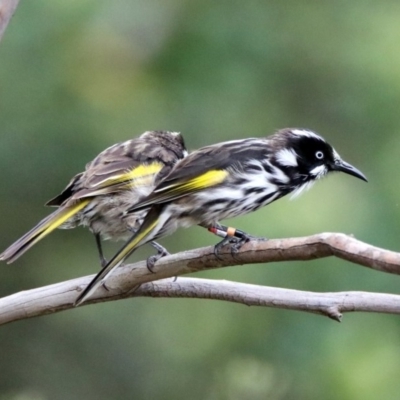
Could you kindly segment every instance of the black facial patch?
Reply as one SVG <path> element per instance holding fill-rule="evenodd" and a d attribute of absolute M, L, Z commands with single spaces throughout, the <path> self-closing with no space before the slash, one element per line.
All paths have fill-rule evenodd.
<path fill-rule="evenodd" d="M 324 164 L 330 164 L 334 162 L 334 157 L 333 159 L 334 152 L 332 147 L 322 139 L 316 137 L 310 136 L 302 136 L 298 137 L 293 137 L 290 144 L 299 157 L 299 163 L 307 165 L 310 167 L 319 165 Z M 323 152 L 323 157 L 321 158 L 317 157 L 317 152 Z"/>

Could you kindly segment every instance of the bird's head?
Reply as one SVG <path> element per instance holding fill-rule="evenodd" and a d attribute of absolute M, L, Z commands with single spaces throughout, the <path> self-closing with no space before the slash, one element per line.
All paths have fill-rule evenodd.
<path fill-rule="evenodd" d="M 154 145 L 153 149 L 158 151 L 160 146 L 164 147 L 170 151 L 175 153 L 177 158 L 180 159 L 186 157 L 188 154 L 185 144 L 184 139 L 180 132 L 167 131 L 163 131 L 147 131 L 143 133 L 139 138 L 144 139 L 144 143 L 145 143 L 151 146 Z"/>
<path fill-rule="evenodd" d="M 311 182 L 321 178 L 331 171 L 338 171 L 343 172 L 363 180 L 367 181 L 365 175 L 356 168 L 342 159 L 332 146 L 321 137 L 312 131 L 298 128 L 287 128 L 277 132 L 273 137 L 275 149 L 275 163 L 284 169 L 286 169 L 293 179 L 299 179 L 298 184 Z"/>

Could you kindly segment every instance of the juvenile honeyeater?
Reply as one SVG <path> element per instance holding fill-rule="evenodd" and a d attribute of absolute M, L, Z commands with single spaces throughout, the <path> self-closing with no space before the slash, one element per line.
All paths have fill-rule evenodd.
<path fill-rule="evenodd" d="M 28 232 L 9 247 L 0 255 L 0 259 L 12 263 L 35 244 L 57 228 L 66 229 L 74 228 L 80 225 L 87 227 L 94 234 L 102 267 L 106 264 L 101 245 L 101 239 L 126 240 L 139 228 L 146 211 L 139 211 L 123 218 L 123 214 L 133 205 L 150 194 L 159 180 L 167 175 L 177 161 L 184 158 L 187 154 L 183 138 L 180 133 L 164 131 L 147 131 L 137 138 L 113 145 L 102 152 L 92 161 L 87 164 L 84 171 L 74 176 L 66 187 L 59 195 L 47 202 L 47 205 L 57 207 L 55 211 L 41 221 Z M 157 243 L 151 242 L 161 255 L 166 251 Z"/>

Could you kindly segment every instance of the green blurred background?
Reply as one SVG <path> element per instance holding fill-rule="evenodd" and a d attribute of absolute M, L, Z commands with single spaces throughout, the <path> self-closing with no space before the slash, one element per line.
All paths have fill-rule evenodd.
<path fill-rule="evenodd" d="M 0 44 L 0 168 L 2 172 L 0 248 L 5 248 L 50 211 L 41 205 L 61 190 L 75 173 L 105 147 L 152 129 L 181 130 L 190 149 L 224 140 L 266 135 L 286 126 L 308 127 L 324 135 L 345 159 L 360 168 L 370 179 L 368 185 L 344 174 L 332 175 L 296 201 L 282 200 L 231 223 L 255 235 L 274 237 L 302 236 L 325 231 L 352 233 L 359 239 L 390 249 L 399 250 L 400 62 L 400 3 L 395 1 L 307 2 L 179 0 L 133 1 L 78 0 L 65 2 L 22 1 Z M 0 327 L 0 400 L 95 399 L 228 399 L 398 399 L 400 391 L 400 318 L 376 314 L 346 314 L 342 325 L 315 315 L 201 300 L 133 299 L 87 307 Z M 399 279 L 333 258 L 309 262 L 264 264 L 221 269 L 197 276 L 316 291 L 364 290 L 398 293 Z M 98 262 L 93 238 L 86 230 L 57 231 L 11 266 L 1 265 L 1 296 L 97 272 Z M 218 239 L 194 226 L 161 241 L 172 252 L 213 244 Z M 120 244 L 107 244 L 107 254 L 112 254 Z M 145 249 L 131 260 L 143 258 L 152 250 Z"/>

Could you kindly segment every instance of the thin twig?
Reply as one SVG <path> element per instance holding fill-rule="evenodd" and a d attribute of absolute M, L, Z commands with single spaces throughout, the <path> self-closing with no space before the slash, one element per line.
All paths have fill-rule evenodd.
<path fill-rule="evenodd" d="M 344 234 L 324 233 L 308 237 L 268 240 L 254 240 L 244 245 L 238 254 L 231 255 L 229 251 L 220 253 L 220 259 L 216 258 L 211 247 L 192 250 L 165 257 L 158 261 L 154 268 L 154 273 L 149 272 L 144 261 L 118 268 L 107 282 L 107 290 L 100 288 L 86 304 L 139 296 L 168 297 L 185 297 L 219 299 L 251 305 L 275 307 L 319 313 L 340 321 L 341 312 L 352 311 L 386 312 L 396 314 L 400 313 L 400 296 L 387 294 L 359 292 L 333 293 L 313 293 L 223 281 L 214 281 L 191 278 L 180 278 L 174 283 L 168 278 L 198 271 L 242 264 L 297 260 L 309 260 L 333 255 L 373 269 L 394 274 L 400 274 L 400 254 L 371 246 Z M 18 293 L 0 299 L 0 324 L 51 313 L 73 308 L 73 304 L 80 291 L 89 283 L 93 275 Z M 152 280 L 151 284 L 142 285 Z M 138 284 L 142 284 L 138 290 Z"/>

